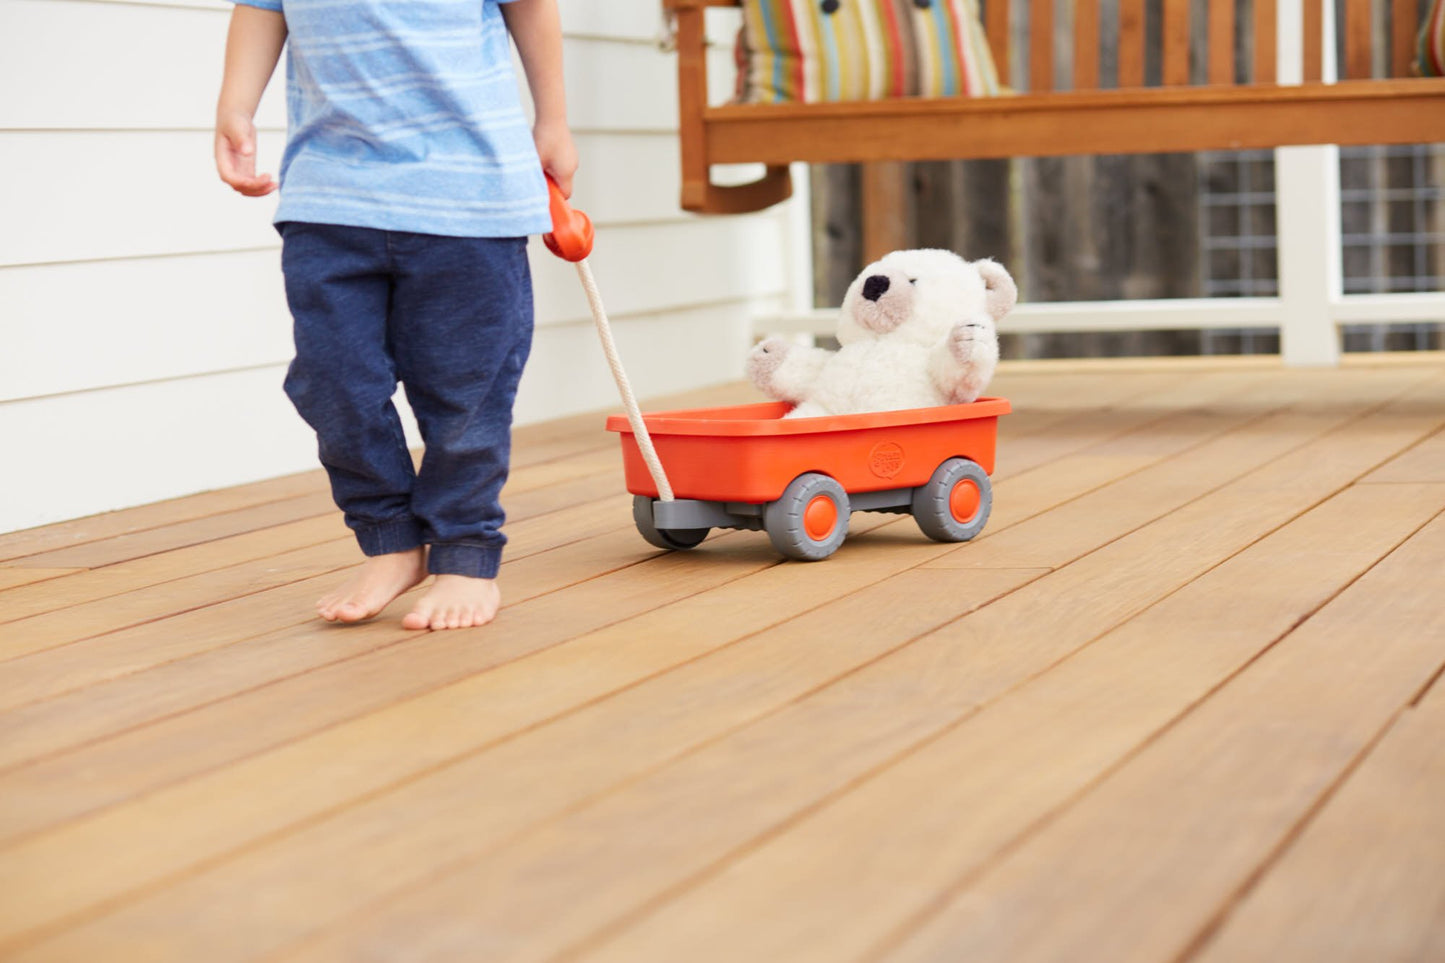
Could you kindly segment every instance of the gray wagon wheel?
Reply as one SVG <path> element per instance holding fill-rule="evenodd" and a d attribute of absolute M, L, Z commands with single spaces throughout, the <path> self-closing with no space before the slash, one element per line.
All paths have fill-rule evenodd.
<path fill-rule="evenodd" d="M 647 542 L 656 547 L 669 550 L 683 550 L 692 548 L 701 543 L 710 532 L 710 528 L 686 529 L 660 529 L 656 527 L 653 516 L 653 499 L 644 495 L 635 495 L 633 501 L 633 518 L 638 531 Z"/>
<path fill-rule="evenodd" d="M 926 484 L 914 490 L 911 510 L 921 530 L 930 538 L 944 542 L 968 541 L 978 535 L 988 521 L 992 499 L 991 484 L 988 475 L 979 464 L 968 459 L 957 457 L 946 460 L 940 465 Z"/>
<path fill-rule="evenodd" d="M 850 513 L 849 499 L 842 486 L 831 477 L 817 473 L 806 473 L 793 480 L 778 499 L 765 507 L 763 516 L 764 526 L 775 548 L 786 557 L 806 561 L 822 560 L 832 554 L 846 537 Z"/>

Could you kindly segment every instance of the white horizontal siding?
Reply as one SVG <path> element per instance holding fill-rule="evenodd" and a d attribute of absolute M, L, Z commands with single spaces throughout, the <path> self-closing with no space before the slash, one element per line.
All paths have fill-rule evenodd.
<path fill-rule="evenodd" d="M 558 0 L 565 32 L 570 35 L 647 42 L 655 42 L 659 37 L 663 21 L 660 2 L 601 3 L 596 0 Z"/>
<path fill-rule="evenodd" d="M 83 2 L 79 0 L 6 0 L 0 7 L 0 90 L 24 92 L 24 96 L 0 98 L 0 129 L 209 129 L 214 117 L 228 17 L 226 10 L 177 6 Z M 278 74 L 257 116 L 259 126 L 284 129 L 284 98 L 280 96 L 283 78 Z"/>
<path fill-rule="evenodd" d="M 0 182 L 0 445 L 34 465 L 0 513 L 0 532 L 312 467 L 314 444 L 279 388 L 292 349 L 279 268 L 279 240 L 269 223 L 275 199 L 241 199 L 219 183 L 213 169 L 211 121 L 230 4 L 216 0 L 0 0 L 0 88 L 21 94 L 0 99 L 0 170 L 27 172 Z M 799 231 L 782 212 L 702 220 L 679 211 L 674 58 L 656 45 L 662 18 L 653 3 L 609 6 L 590 0 L 562 0 L 570 116 L 583 160 L 574 195 L 599 227 L 593 262 L 633 384 L 643 397 L 739 377 L 752 313 L 787 310 L 797 283 L 789 250 Z M 516 409 L 519 423 L 614 405 L 616 395 L 573 270 L 532 246 L 539 332 Z M 275 170 L 285 132 L 279 72 L 260 112 L 262 169 Z M 727 96 L 731 28 L 726 15 L 715 19 L 715 96 Z M 719 171 L 729 181 L 757 176 L 753 169 Z"/>
<path fill-rule="evenodd" d="M 280 245 L 270 222 L 276 198 L 245 198 L 222 186 L 211 162 L 213 135 L 208 131 L 0 131 L 0 171 L 30 171 L 29 177 L 0 177 L 0 206 L 6 229 L 0 232 L 0 266 L 213 252 Z M 573 194 L 598 226 L 693 221 L 678 208 L 680 181 L 675 133 L 580 133 L 576 140 L 585 164 L 579 171 Z M 282 145 L 282 135 L 262 136 L 259 164 L 274 173 Z M 57 186 L 54 190 L 37 190 L 37 179 Z M 725 233 L 733 225 L 714 220 L 711 225 Z M 758 174 L 738 167 L 734 178 Z"/>
<path fill-rule="evenodd" d="M 694 308 L 679 308 L 638 317 L 613 319 L 614 338 L 635 392 L 640 400 L 742 378 L 744 359 L 751 338 L 748 329 L 737 324 L 740 308 L 748 312 L 767 313 L 781 308 L 780 298 L 763 298 L 741 304 L 731 302 Z M 520 390 L 515 413 L 519 424 L 585 411 L 622 410 L 617 391 L 591 321 L 539 329 Z"/>
<path fill-rule="evenodd" d="M 220 182 L 212 158 L 213 134 L 199 131 L 91 131 L 0 131 L 0 170 L 29 171 L 29 178 L 0 178 L 0 210 L 6 211 L 4 231 L 0 231 L 0 265 L 9 266 L 279 247 L 279 239 L 269 222 L 276 202 L 271 198 L 245 198 Z M 260 168 L 274 172 L 282 144 L 282 135 L 261 139 Z M 36 179 L 52 188 L 36 190 Z"/>
<path fill-rule="evenodd" d="M 745 218 L 720 231 L 707 221 L 693 220 L 670 226 L 601 229 L 590 262 L 609 313 L 619 316 L 662 311 L 673 304 L 682 306 L 743 300 L 784 293 L 787 281 L 783 259 L 758 256 L 781 248 L 787 240 L 778 218 Z M 536 304 L 540 324 L 591 317 L 572 266 L 536 251 L 532 260 Z"/>
<path fill-rule="evenodd" d="M 0 352 L 0 401 L 64 393 L 279 363 L 291 357 L 290 321 L 280 284 L 277 249 L 251 252 L 0 269 L 0 325 L 6 348 Z"/>
<path fill-rule="evenodd" d="M 26 96 L 0 98 L 0 129 L 211 129 L 228 17 L 224 9 L 64 0 L 6 0 L 0 8 L 0 90 L 26 90 Z M 676 86 L 673 60 L 650 44 L 572 37 L 563 42 L 571 122 L 580 130 L 674 130 L 676 126 Z M 261 128 L 284 129 L 283 75 L 279 69 L 256 120 Z M 727 51 L 718 49 L 717 65 L 726 70 Z M 76 69 L 58 70 L 60 64 L 76 65 Z"/>
<path fill-rule="evenodd" d="M 164 381 L 4 404 L 0 409 L 0 449 L 15 456 L 15 469 L 6 472 L 4 501 L 0 501 L 0 531 L 7 531 L 298 471 L 314 464 L 315 441 L 293 412 L 280 388 L 283 370 L 270 368 L 175 381 Z"/>
<path fill-rule="evenodd" d="M 278 248 L 246 252 L 60 264 L 0 270 L 0 326 L 6 345 L 0 356 L 0 401 L 48 395 L 283 362 L 291 355 L 290 325 L 280 281 Z M 615 319 L 784 294 L 787 284 L 780 259 L 751 270 L 757 251 L 775 249 L 786 242 L 777 218 L 747 218 L 723 233 L 703 221 L 687 220 L 668 225 L 603 228 L 591 263 L 611 316 Z M 573 267 L 546 254 L 533 242 L 534 285 L 538 327 L 566 325 L 591 318 Z M 694 271 L 690 259 L 708 267 Z"/>

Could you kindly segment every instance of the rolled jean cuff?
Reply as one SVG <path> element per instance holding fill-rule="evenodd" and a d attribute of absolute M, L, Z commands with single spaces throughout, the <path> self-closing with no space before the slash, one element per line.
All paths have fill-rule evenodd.
<path fill-rule="evenodd" d="M 430 546 L 428 557 L 428 571 L 433 574 L 452 574 L 478 578 L 493 579 L 498 573 L 502 551 L 500 546 L 489 546 L 458 543 L 441 543 Z"/>
<path fill-rule="evenodd" d="M 423 543 L 421 527 L 418 522 L 411 518 L 404 518 L 391 521 L 360 526 L 354 530 L 359 546 L 365 555 L 372 556 L 408 551 L 421 547 Z"/>

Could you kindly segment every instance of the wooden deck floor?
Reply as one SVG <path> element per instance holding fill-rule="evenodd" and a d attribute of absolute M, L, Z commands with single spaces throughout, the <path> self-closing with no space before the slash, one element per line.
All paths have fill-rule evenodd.
<path fill-rule="evenodd" d="M 1003 425 L 994 514 L 982 538 L 961 547 L 929 543 L 907 517 L 858 515 L 850 542 L 823 564 L 780 563 L 761 533 L 716 534 L 695 552 L 657 554 L 633 531 L 614 439 L 590 416 L 518 431 L 503 615 L 487 629 L 429 635 L 400 629 L 401 604 L 371 623 L 343 629 L 308 619 L 311 602 L 356 556 L 316 472 L 0 538 L 0 958 L 19 961 L 447 960 L 766 961 L 1368 961 L 1445 958 L 1445 450 L 1445 358 L 1302 372 L 1243 362 L 1006 368 L 993 385 L 1017 407 Z M 736 387 L 683 399 L 700 403 L 751 398 Z"/>

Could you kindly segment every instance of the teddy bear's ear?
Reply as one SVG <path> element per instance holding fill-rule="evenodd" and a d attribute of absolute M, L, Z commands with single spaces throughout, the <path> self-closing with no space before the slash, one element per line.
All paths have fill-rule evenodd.
<path fill-rule="evenodd" d="M 987 308 L 996 324 L 1017 304 L 1018 293 L 1016 285 L 1008 271 L 1001 265 L 991 259 L 983 259 L 972 263 L 984 281 L 987 292 L 986 299 Z"/>

